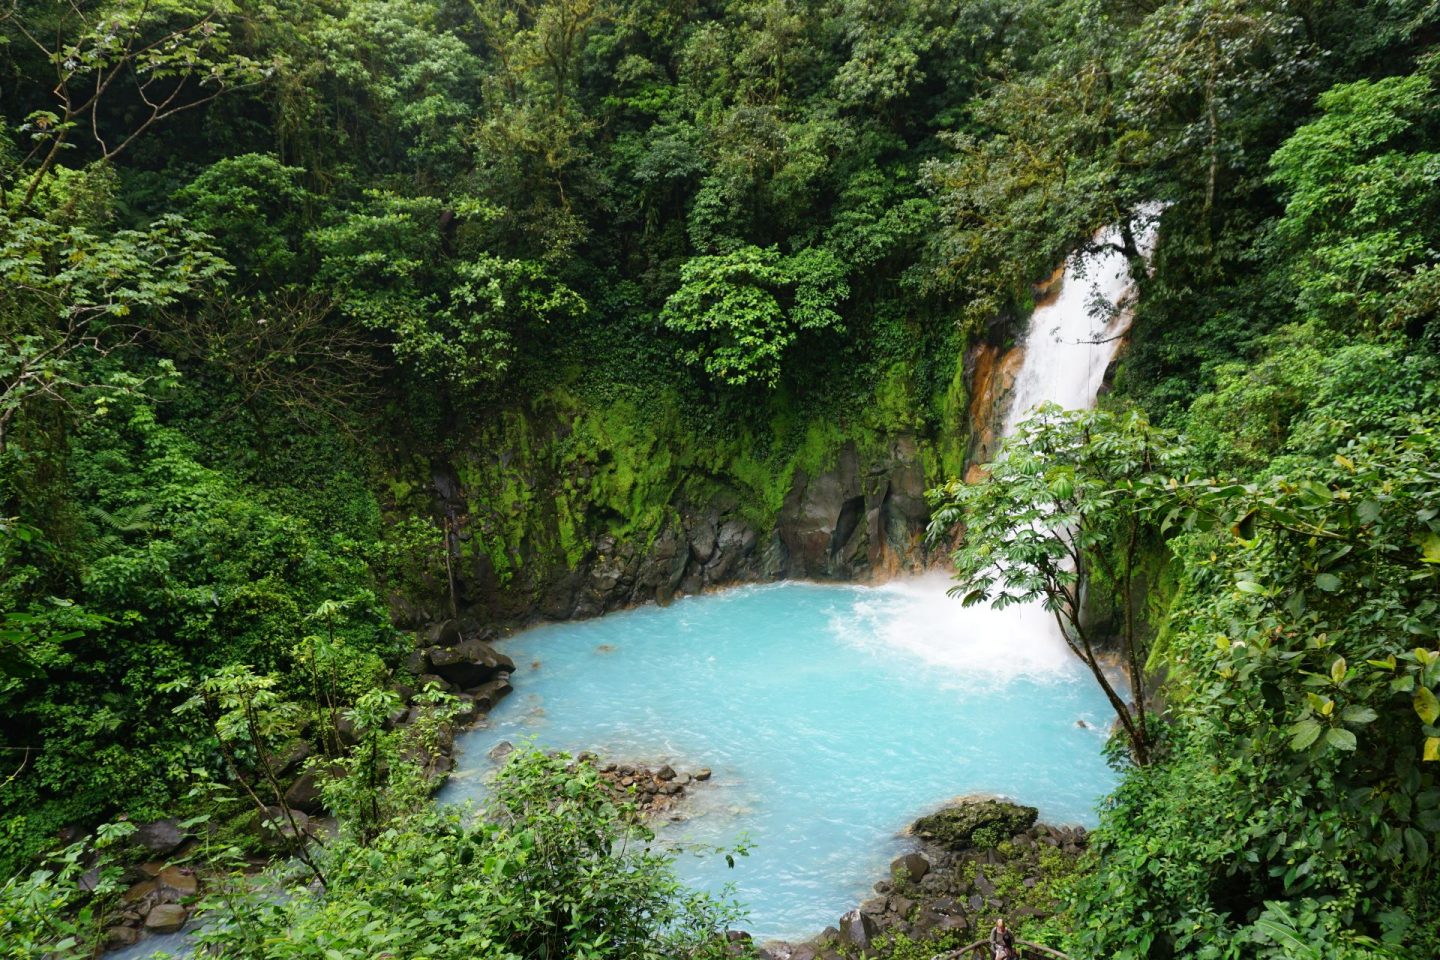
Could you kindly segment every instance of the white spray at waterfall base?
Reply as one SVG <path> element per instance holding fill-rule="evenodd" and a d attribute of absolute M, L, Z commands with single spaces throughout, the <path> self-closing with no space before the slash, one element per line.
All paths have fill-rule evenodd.
<path fill-rule="evenodd" d="M 1081 676 L 1079 665 L 1067 647 L 1054 616 L 1039 601 L 996 609 L 984 604 L 967 607 L 945 593 L 950 581 L 937 574 L 906 581 L 892 582 L 855 606 L 860 619 L 869 623 L 871 641 L 951 671 L 958 677 L 1057 679 Z M 1008 437 L 1038 405 L 1049 402 L 1068 409 L 1087 409 L 1095 404 L 1106 370 L 1130 324 L 1135 290 L 1129 263 L 1121 250 L 1119 228 L 1111 227 L 1096 233 L 1091 250 L 1068 258 L 1055 297 L 1034 310 L 1024 341 L 1023 361 L 1012 388 L 1003 434 Z M 1137 211 L 1135 241 L 1138 252 L 1148 259 L 1156 243 L 1161 204 L 1150 204 Z"/>
<path fill-rule="evenodd" d="M 962 684 L 976 681 L 1003 682 L 1021 677 L 1045 681 L 1078 679 L 1078 664 L 1060 636 L 1052 615 L 1037 604 L 995 610 L 985 605 L 966 608 L 945 592 L 953 583 L 946 574 L 937 572 L 918 577 L 898 579 L 867 591 L 855 603 L 852 611 L 837 614 L 831 625 L 850 645 L 872 652 L 884 651 L 911 657 L 930 667 L 939 668 L 934 675 L 939 682 Z"/>

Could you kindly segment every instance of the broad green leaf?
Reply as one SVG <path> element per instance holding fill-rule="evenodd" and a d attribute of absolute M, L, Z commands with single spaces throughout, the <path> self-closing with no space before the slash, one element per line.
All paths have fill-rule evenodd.
<path fill-rule="evenodd" d="M 1428 688 L 1422 685 L 1416 688 L 1412 700 L 1415 711 L 1425 725 L 1433 725 L 1440 716 L 1440 702 Z"/>
<path fill-rule="evenodd" d="M 1306 719 L 1294 725 L 1291 729 L 1293 735 L 1290 744 L 1291 748 L 1295 750 L 1305 750 L 1315 743 L 1323 729 L 1319 723 L 1313 719 Z"/>
<path fill-rule="evenodd" d="M 1321 573 L 1316 576 L 1315 583 L 1318 588 L 1324 591 L 1332 593 L 1337 592 L 1341 586 L 1341 582 L 1338 576 L 1331 573 Z"/>
<path fill-rule="evenodd" d="M 1374 710 L 1366 706 L 1352 705 L 1345 708 L 1341 714 L 1341 719 L 1348 724 L 1357 725 L 1362 725 L 1370 723 L 1376 720 L 1378 715 Z"/>
<path fill-rule="evenodd" d="M 1403 839 L 1407 855 L 1411 861 L 1422 866 L 1428 861 L 1430 852 L 1428 843 L 1424 835 L 1414 827 L 1407 827 L 1404 831 Z"/>
<path fill-rule="evenodd" d="M 1318 952 L 1300 939 L 1293 929 L 1267 917 L 1261 917 L 1255 921 L 1254 926 L 1278 945 L 1284 948 L 1293 956 L 1300 958 L 1313 958 L 1318 957 Z"/>
<path fill-rule="evenodd" d="M 1241 580 L 1236 583 L 1236 589 L 1243 593 L 1252 594 L 1261 594 L 1265 593 L 1265 588 L 1260 584 L 1256 582 L 1248 580 Z"/>
<path fill-rule="evenodd" d="M 1326 742 L 1334 748 L 1345 751 L 1355 751 L 1357 744 L 1357 739 L 1354 733 L 1342 727 L 1332 727 L 1326 731 Z"/>
<path fill-rule="evenodd" d="M 1440 534 L 1429 532 L 1419 539 L 1422 553 L 1422 563 L 1440 564 Z"/>

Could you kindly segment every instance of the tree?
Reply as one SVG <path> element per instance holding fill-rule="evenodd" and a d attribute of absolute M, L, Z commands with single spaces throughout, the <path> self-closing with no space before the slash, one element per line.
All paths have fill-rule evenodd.
<path fill-rule="evenodd" d="M 692 345 L 680 349 L 682 362 L 700 366 L 717 381 L 734 386 L 756 382 L 772 388 L 781 380 L 783 354 L 806 331 L 839 330 L 844 322 L 834 308 L 850 294 L 844 265 L 824 248 L 808 248 L 790 256 L 782 256 L 777 249 L 748 246 L 727 255 L 692 257 L 681 269 L 681 286 L 666 302 L 660 318 L 669 330 L 684 335 Z"/>
<path fill-rule="evenodd" d="M 1432 406 L 1356 436 L 1351 425 L 1331 420 L 1329 453 L 1288 459 L 1266 480 L 1148 477 L 1150 513 L 1167 537 L 1178 582 L 1165 598 L 1165 619 L 1151 656 L 1167 670 L 1165 759 L 1125 779 L 1092 842 L 1097 868 L 1079 890 L 1083 953 L 1096 956 L 1217 955 L 1252 950 L 1266 960 L 1304 956 L 1345 958 L 1431 956 L 1437 947 L 1435 880 L 1440 843 L 1440 644 L 1436 621 L 1440 555 L 1440 433 Z"/>
<path fill-rule="evenodd" d="M 598 124 L 580 104 L 580 86 L 587 45 L 594 34 L 617 17 L 617 11 L 608 0 L 470 0 L 471 11 L 487 46 L 493 53 L 491 69 L 483 84 L 485 107 L 473 131 L 477 163 L 506 211 L 507 219 L 531 239 L 530 249 L 521 252 L 553 262 L 569 256 L 588 234 L 585 211 L 576 201 L 586 199 L 585 208 L 603 202 L 595 170 L 593 140 Z"/>
<path fill-rule="evenodd" d="M 122 230 L 100 236 L 81 226 L 66 227 L 46 220 L 0 212 L 0 381 L 0 455 L 5 454 L 13 425 L 22 412 L 46 400 L 69 408 L 76 394 L 91 391 L 109 394 L 137 390 L 147 380 L 120 371 L 107 378 L 93 361 L 133 341 L 141 329 L 128 319 L 139 311 L 166 307 L 198 291 L 218 285 L 229 267 L 213 253 L 206 239 L 176 215 L 167 215 L 144 230 Z"/>
<path fill-rule="evenodd" d="M 284 898 L 254 897 L 234 910 L 218 905 L 224 919 L 199 933 L 201 939 L 258 960 L 297 960 L 310 957 L 361 958 L 373 956 L 378 943 L 398 957 L 422 955 L 440 960 L 509 960 L 536 957 L 570 957 L 587 960 L 716 960 L 729 954 L 723 931 L 739 917 L 735 907 L 715 897 L 687 890 L 674 876 L 673 853 L 652 846 L 653 834 L 639 820 L 632 803 L 616 798 L 591 763 L 523 748 L 508 757 L 479 818 L 453 807 L 426 805 L 387 822 L 367 842 L 345 833 L 323 852 L 328 883 L 323 893 L 295 883 Z"/>
<path fill-rule="evenodd" d="M 230 780 L 240 786 L 253 803 L 261 823 L 281 839 L 288 853 L 302 861 L 322 887 L 326 878 L 310 846 L 313 837 L 298 823 L 296 814 L 287 801 L 272 760 L 277 746 L 296 735 L 301 717 L 301 706 L 276 692 L 277 680 L 274 675 L 258 675 L 245 664 L 232 664 L 194 685 L 195 695 L 176 709 L 176 713 L 202 712 L 213 731 L 215 741 L 225 761 Z M 189 681 L 179 681 L 168 686 L 175 691 L 190 686 Z M 252 784 L 244 772 L 253 766 L 257 781 Z M 267 791 L 273 799 L 273 808 L 259 794 Z"/>
<path fill-rule="evenodd" d="M 1415 334 L 1436 316 L 1435 286 L 1440 270 L 1434 263 L 1434 248 L 1440 236 L 1440 152 L 1424 148 L 1437 102 L 1431 79 L 1422 73 L 1340 85 L 1319 96 L 1320 116 L 1298 129 L 1270 158 L 1271 180 L 1283 190 L 1286 208 L 1275 229 L 1291 258 L 1291 274 L 1304 310 L 1337 329 L 1352 330 L 1357 326 L 1380 330 L 1410 329 Z"/>
<path fill-rule="evenodd" d="M 77 135 L 89 134 L 98 162 L 107 165 L 159 122 L 214 101 L 229 90 L 256 84 L 268 76 L 272 68 L 229 50 L 229 32 L 219 4 L 202 0 L 123 0 L 116 2 L 69 0 L 41 16 L 22 9 L 21 0 L 8 0 L 0 9 L 0 29 L 31 47 L 54 71 L 46 81 L 55 108 L 31 111 L 20 128 L 30 150 L 0 170 L 0 210 L 27 211 L 40 188 Z M 133 104 L 117 126 L 111 114 L 117 100 Z"/>
<path fill-rule="evenodd" d="M 347 413 L 356 405 L 376 397 L 378 376 L 386 369 L 383 344 L 376 335 L 344 322 L 334 304 L 323 295 L 293 288 L 283 288 L 252 296 L 219 295 L 192 309 L 166 311 L 154 331 L 157 341 L 178 360 L 199 365 L 205 372 L 228 378 L 237 388 L 238 400 L 259 422 L 271 415 L 287 416 L 296 424 L 311 421 L 316 413 L 345 428 Z"/>
<path fill-rule="evenodd" d="M 1126 736 L 1133 759 L 1142 767 L 1151 761 L 1153 741 L 1146 715 L 1145 659 L 1133 606 L 1140 548 L 1147 532 L 1146 481 L 1173 463 L 1180 452 L 1171 436 L 1151 426 L 1140 412 L 1063 411 L 1053 405 L 1043 405 L 1006 440 L 984 479 L 971 485 L 956 479 L 930 493 L 933 510 L 929 536 L 940 541 L 958 528 L 962 539 L 952 556 L 959 585 L 951 590 L 968 606 L 984 602 L 998 609 L 1038 601 L 1052 614 L 1068 647 L 1089 669 L 1109 702 Z M 1122 612 L 1121 639 L 1132 700 L 1127 703 L 1104 673 L 1101 642 L 1086 614 L 1084 592 L 1087 582 L 1103 579 L 1114 591 Z"/>
<path fill-rule="evenodd" d="M 438 377 L 454 387 L 468 389 L 502 380 L 514 361 L 519 344 L 530 333 L 557 320 L 580 316 L 588 310 L 586 302 L 539 261 L 511 259 L 496 255 L 475 240 L 469 228 L 500 215 L 494 206 L 468 198 L 446 212 L 437 198 L 404 196 L 377 190 L 339 222 L 311 234 L 322 259 L 317 279 L 344 312 L 365 328 L 388 335 L 396 358 L 424 375 Z M 447 257 L 442 225 L 452 218 L 461 219 L 459 249 Z"/>
<path fill-rule="evenodd" d="M 966 295 L 965 320 L 973 326 L 988 322 L 998 313 L 1029 301 L 1031 286 L 1045 277 L 1070 250 L 1085 246 L 1104 225 L 1118 224 L 1123 238 L 1123 250 L 1138 275 L 1144 262 L 1134 238 L 1150 215 L 1141 206 L 1151 200 L 1120 174 L 1135 145 L 1117 129 L 1111 72 L 1105 63 L 1085 58 L 1047 73 L 1028 74 L 996 87 L 974 105 L 985 132 L 960 132 L 946 137 L 953 154 L 925 163 L 921 174 L 939 209 L 940 225 L 930 239 L 931 287 Z"/>

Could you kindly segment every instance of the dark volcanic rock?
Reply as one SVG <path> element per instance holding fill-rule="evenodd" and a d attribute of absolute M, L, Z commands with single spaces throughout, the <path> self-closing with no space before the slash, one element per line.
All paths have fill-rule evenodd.
<path fill-rule="evenodd" d="M 276 850 L 288 849 L 291 843 L 298 839 L 303 842 L 306 836 L 309 819 L 305 813 L 293 809 L 288 815 L 278 807 L 265 807 L 264 815 L 257 819 L 257 831 L 261 843 L 268 848 Z"/>
<path fill-rule="evenodd" d="M 912 852 L 894 860 L 891 865 L 892 880 L 896 883 L 919 883 L 930 870 L 930 863 L 922 854 Z"/>
<path fill-rule="evenodd" d="M 344 768 L 336 763 L 326 767 L 307 770 L 298 777 L 285 793 L 285 801 L 292 808 L 311 815 L 320 814 L 325 810 L 321 786 L 327 778 L 344 776 Z"/>
<path fill-rule="evenodd" d="M 714 555 L 717 544 L 717 532 L 714 523 L 709 517 L 694 520 L 689 528 L 689 545 L 691 557 L 702 566 L 710 561 Z"/>
<path fill-rule="evenodd" d="M 865 955 L 872 953 L 872 942 L 879 932 L 879 926 L 872 916 L 857 909 L 845 914 L 840 920 L 839 941 L 844 947 Z"/>
<path fill-rule="evenodd" d="M 923 569 L 930 557 L 923 537 L 928 519 L 922 442 L 903 430 L 861 450 L 847 442 L 804 469 L 771 479 L 784 485 L 785 495 L 774 515 L 757 519 L 748 508 L 750 484 L 722 471 L 699 500 L 687 499 L 688 484 L 658 484 L 651 493 L 675 490 L 671 499 L 594 509 L 564 532 L 554 528 L 559 517 L 547 517 L 538 501 L 526 508 L 525 529 L 534 533 L 511 546 L 510 574 L 504 577 L 486 551 L 462 551 L 454 557 L 454 596 L 462 612 L 483 612 L 495 621 L 519 625 L 536 617 L 558 620 L 589 616 L 644 602 L 668 603 L 673 597 L 729 584 L 784 578 L 861 579 Z M 470 489 L 458 482 L 462 464 L 434 464 L 436 504 L 455 525 L 457 541 L 472 539 L 494 506 L 484 502 L 484 484 Z M 538 462 L 519 468 L 529 489 L 548 490 L 576 478 L 582 482 L 605 463 L 567 463 L 565 476 L 553 475 Z M 455 645 L 457 629 L 465 641 L 474 637 L 469 620 L 441 621 L 419 631 L 418 645 L 430 649 Z M 640 521 L 634 510 L 661 511 L 665 519 L 656 528 Z M 627 541 L 610 532 L 619 526 L 652 533 Z M 574 428 L 564 416 L 550 425 L 557 440 Z M 581 549 L 557 556 L 553 544 L 566 541 Z M 426 669 L 413 658 L 406 667 L 417 673 Z"/>
<path fill-rule="evenodd" d="M 198 881 L 193 870 L 185 867 L 175 866 L 166 866 L 161 870 L 156 878 L 160 886 L 172 892 L 176 897 L 183 898 L 194 896 L 198 891 Z"/>
<path fill-rule="evenodd" d="M 139 931 L 135 928 L 130 926 L 116 925 L 105 929 L 105 942 L 108 949 L 130 946 L 136 943 L 139 938 Z"/>
<path fill-rule="evenodd" d="M 429 668 L 428 659 L 424 651 L 417 649 L 408 654 L 402 662 L 402 668 L 406 671 L 417 676 L 425 673 Z"/>
<path fill-rule="evenodd" d="M 993 799 L 981 799 L 965 801 L 922 818 L 915 823 L 914 832 L 916 836 L 950 850 L 961 850 L 977 846 L 976 835 L 979 831 L 981 841 L 997 842 L 1029 829 L 1037 821 L 1038 809 Z"/>
<path fill-rule="evenodd" d="M 157 856 L 164 856 L 174 851 L 190 836 L 189 832 L 180 828 L 176 819 L 171 818 L 138 825 L 133 837 L 144 849 Z"/>
<path fill-rule="evenodd" d="M 451 618 L 431 625 L 423 633 L 424 642 L 425 646 L 433 646 L 450 647 L 459 644 L 463 638 L 459 623 Z"/>
<path fill-rule="evenodd" d="M 426 650 L 432 672 L 460 689 L 471 689 L 492 679 L 500 672 L 511 673 L 515 668 L 514 662 L 509 657 L 494 650 L 490 645 L 479 639 L 465 640 L 453 648 L 430 647 Z"/>
<path fill-rule="evenodd" d="M 313 753 L 313 747 L 308 741 L 297 739 L 289 743 L 274 753 L 270 759 L 272 771 L 277 777 L 284 777 L 293 770 Z"/>
<path fill-rule="evenodd" d="M 495 679 L 482 684 L 470 693 L 475 709 L 481 712 L 489 712 L 506 696 L 512 691 L 513 687 L 507 675 L 502 674 Z"/>

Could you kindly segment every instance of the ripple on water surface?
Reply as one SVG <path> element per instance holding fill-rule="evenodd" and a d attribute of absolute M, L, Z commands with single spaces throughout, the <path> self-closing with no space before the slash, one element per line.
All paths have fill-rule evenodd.
<path fill-rule="evenodd" d="M 491 726 L 463 736 L 458 772 L 440 799 L 451 802 L 478 796 L 494 764 L 485 755 L 496 742 L 534 737 L 540 746 L 628 761 L 667 761 L 683 771 L 710 766 L 715 779 L 692 790 L 689 821 L 666 828 L 666 838 L 699 846 L 729 846 L 744 837 L 753 849 L 730 870 L 721 856 L 681 856 L 680 873 L 692 885 L 716 891 L 729 882 L 751 913 L 748 928 L 759 938 L 803 938 L 820 931 L 866 895 L 906 842 L 899 834 L 910 821 L 958 794 L 995 793 L 1036 805 L 1050 823 L 1093 823 L 1095 803 L 1115 781 L 1101 754 L 1109 707 L 1081 665 L 1072 659 L 1044 610 L 968 608 L 945 596 L 946 579 L 928 577 L 875 587 L 789 583 L 737 589 L 587 621 L 538 627 L 503 642 L 516 663 L 515 692 L 491 716 Z"/>

